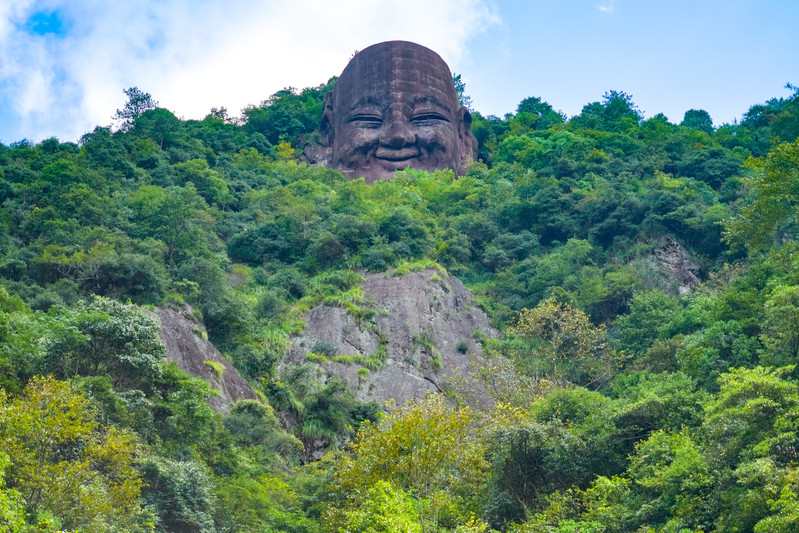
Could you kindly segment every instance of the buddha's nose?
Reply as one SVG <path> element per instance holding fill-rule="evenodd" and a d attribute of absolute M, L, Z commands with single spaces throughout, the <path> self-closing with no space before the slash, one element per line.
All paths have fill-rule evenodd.
<path fill-rule="evenodd" d="M 396 116 L 389 124 L 380 135 L 380 143 L 385 146 L 393 148 L 401 148 L 414 142 L 415 136 L 404 119 Z"/>

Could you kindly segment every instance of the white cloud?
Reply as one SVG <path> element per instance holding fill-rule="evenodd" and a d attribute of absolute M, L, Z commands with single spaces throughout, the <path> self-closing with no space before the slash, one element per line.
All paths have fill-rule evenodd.
<path fill-rule="evenodd" d="M 439 52 L 450 65 L 465 56 L 467 42 L 486 27 L 499 22 L 495 11 L 486 0 L 352 0 L 337 2 L 322 0 L 265 1 L 183 0 L 150 0 L 143 2 L 104 2 L 100 0 L 62 0 L 16 2 L 12 8 L 0 0 L 0 88 L 5 88 L 7 102 L 18 116 L 17 138 L 41 139 L 53 135 L 72 141 L 99 124 L 109 124 L 114 111 L 125 103 L 122 89 L 133 85 L 152 94 L 161 105 L 186 118 L 201 118 L 213 107 L 226 106 L 232 115 L 248 104 L 256 104 L 286 86 L 304 87 L 325 82 L 331 76 L 339 74 L 354 51 L 380 41 L 396 39 L 415 41 Z M 56 10 L 70 30 L 65 36 L 37 36 L 18 29 L 35 12 Z"/>
<path fill-rule="evenodd" d="M 605 3 L 603 4 L 596 5 L 596 7 L 600 12 L 607 13 L 613 13 L 615 9 L 616 0 L 609 0 Z"/>

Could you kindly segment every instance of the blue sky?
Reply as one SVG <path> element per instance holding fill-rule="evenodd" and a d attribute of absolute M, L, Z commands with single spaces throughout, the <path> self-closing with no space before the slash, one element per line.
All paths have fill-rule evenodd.
<path fill-rule="evenodd" d="M 341 71 L 354 51 L 383 40 L 400 39 L 416 41 L 437 51 L 464 80 L 475 109 L 486 115 L 513 112 L 524 97 L 539 96 L 570 117 L 611 89 L 628 92 L 647 118 L 661 112 L 678 124 L 687 109 L 706 109 L 717 125 L 738 119 L 752 105 L 791 94 L 783 85 L 799 82 L 799 1 L 770 0 L 338 0 L 139 0 L 135 2 L 109 2 L 102 0 L 0 0 L 0 142 L 7 144 L 26 138 L 36 141 L 53 136 L 73 142 L 96 125 L 110 125 L 112 114 L 126 102 L 122 89 L 136 85 L 182 118 L 201 118 L 213 107 L 226 107 L 231 115 L 287 86 L 302 87 L 320 84 Z"/>

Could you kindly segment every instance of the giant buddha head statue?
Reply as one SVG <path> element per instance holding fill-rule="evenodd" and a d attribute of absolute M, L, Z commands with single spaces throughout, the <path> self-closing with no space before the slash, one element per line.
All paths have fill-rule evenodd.
<path fill-rule="evenodd" d="M 329 166 L 339 170 L 352 180 L 363 176 L 368 184 L 380 179 L 391 179 L 396 171 L 411 168 L 424 170 L 451 169 L 460 175 L 476 154 L 477 142 L 471 131 L 471 116 L 467 108 L 460 105 L 449 68 L 440 56 L 426 47 L 406 41 L 390 41 L 373 45 L 355 54 L 326 98 L 321 130 L 323 140 L 330 150 Z"/>

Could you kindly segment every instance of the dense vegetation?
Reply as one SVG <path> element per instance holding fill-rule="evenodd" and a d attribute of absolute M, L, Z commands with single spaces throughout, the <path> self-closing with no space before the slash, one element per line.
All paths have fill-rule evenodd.
<path fill-rule="evenodd" d="M 372 187 L 302 161 L 302 147 L 315 143 L 322 99 L 332 82 L 317 88 L 281 91 L 235 120 L 217 108 L 201 121 L 179 119 L 134 87 L 114 129 L 98 127 L 75 144 L 54 139 L 0 146 L 0 525 L 3 531 L 346 532 L 477 532 L 796 531 L 799 527 L 799 244 L 796 231 L 799 196 L 799 92 L 752 107 L 739 123 L 715 127 L 706 112 L 692 109 L 678 125 L 660 115 L 644 120 L 629 95 L 613 90 L 569 119 L 538 98 L 527 98 L 505 118 L 473 114 L 480 158 L 463 177 L 409 170 Z M 409 262 L 434 262 L 466 282 L 503 335 L 485 343 L 477 377 L 489 381 L 490 405 L 469 405 L 474 393 L 456 379 L 449 394 L 389 408 L 358 402 L 342 382 L 317 383 L 308 367 L 277 369 L 306 311 L 320 302 L 356 306 L 361 273 L 382 271 Z M 191 304 L 217 345 L 264 400 L 239 402 L 224 418 L 204 402 L 210 387 L 165 362 L 156 322 L 142 307 Z M 306 449 L 321 439 L 331 451 L 322 461 L 307 461 Z M 681 270 L 668 270 L 664 253 L 682 260 Z"/>

